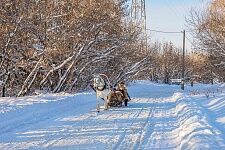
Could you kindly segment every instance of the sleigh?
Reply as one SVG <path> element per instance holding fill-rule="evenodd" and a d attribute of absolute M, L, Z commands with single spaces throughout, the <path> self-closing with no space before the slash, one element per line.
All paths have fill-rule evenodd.
<path fill-rule="evenodd" d="M 109 97 L 108 100 L 108 106 L 111 107 L 121 107 L 123 102 L 125 101 L 123 100 L 125 100 L 123 95 L 120 91 L 112 90 L 110 94 L 112 94 L 107 97 Z"/>
<path fill-rule="evenodd" d="M 97 98 L 97 103 L 99 104 L 98 100 L 101 99 L 104 101 L 105 109 L 108 109 L 110 107 L 118 107 L 122 106 L 122 104 L 125 100 L 124 96 L 122 92 L 118 91 L 113 88 L 112 87 L 107 76 L 103 74 L 98 74 L 100 75 L 95 75 L 93 79 L 93 85 L 91 86 L 94 91 L 96 92 Z M 97 110 L 98 108 L 100 106 L 97 106 Z"/>

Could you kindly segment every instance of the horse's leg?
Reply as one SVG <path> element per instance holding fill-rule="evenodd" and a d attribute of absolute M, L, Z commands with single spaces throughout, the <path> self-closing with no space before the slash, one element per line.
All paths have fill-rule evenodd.
<path fill-rule="evenodd" d="M 96 99 L 97 101 L 96 106 L 97 112 L 100 112 L 100 104 L 99 99 L 100 101 L 100 97 L 99 93 L 100 95 L 99 91 L 96 91 Z"/>
<path fill-rule="evenodd" d="M 105 98 L 104 109 L 107 110 L 108 108 L 109 101 L 110 95 Z"/>
<path fill-rule="evenodd" d="M 105 109 L 106 111 L 109 107 L 109 103 L 111 99 L 112 95 L 112 93 L 110 91 L 106 91 L 105 94 Z"/>

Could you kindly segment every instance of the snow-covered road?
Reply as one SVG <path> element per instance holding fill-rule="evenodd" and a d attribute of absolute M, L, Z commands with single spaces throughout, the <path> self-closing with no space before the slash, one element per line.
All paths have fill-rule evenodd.
<path fill-rule="evenodd" d="M 75 95 L 61 94 L 51 94 L 13 99 L 14 98 L 1 98 L 0 101 L 0 150 L 19 149 L 75 149 L 79 150 L 86 149 L 122 149 L 126 150 L 135 149 L 219 149 L 225 149 L 225 113 L 219 113 L 218 109 L 225 108 L 225 103 L 221 100 L 225 100 L 225 96 L 220 86 L 199 85 L 194 88 L 190 87 L 182 93 L 178 86 L 160 85 L 144 82 L 138 82 L 129 87 L 130 94 L 133 98 L 128 107 L 114 108 L 98 113 L 95 110 L 95 95 L 92 93 L 84 93 Z M 209 97 L 207 100 L 204 88 L 215 92 L 209 92 Z"/>

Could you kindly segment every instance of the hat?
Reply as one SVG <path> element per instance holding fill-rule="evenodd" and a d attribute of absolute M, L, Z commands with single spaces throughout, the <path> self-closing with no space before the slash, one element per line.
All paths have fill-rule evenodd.
<path fill-rule="evenodd" d="M 119 84 L 125 84 L 122 80 Z"/>

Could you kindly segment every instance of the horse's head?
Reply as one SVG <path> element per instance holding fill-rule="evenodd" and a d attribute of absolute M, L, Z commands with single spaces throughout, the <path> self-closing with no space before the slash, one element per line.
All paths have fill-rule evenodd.
<path fill-rule="evenodd" d="M 99 91 L 101 91 L 105 89 L 106 88 L 106 84 L 104 80 L 101 76 L 97 75 L 95 77 L 94 75 L 93 81 L 94 83 L 93 84 L 95 89 Z"/>

